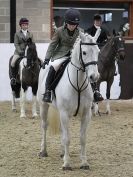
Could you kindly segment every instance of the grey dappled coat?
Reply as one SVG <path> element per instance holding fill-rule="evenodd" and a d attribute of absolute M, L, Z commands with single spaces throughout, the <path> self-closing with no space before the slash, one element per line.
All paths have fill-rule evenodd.
<path fill-rule="evenodd" d="M 15 33 L 14 40 L 14 44 L 16 49 L 15 50 L 14 54 L 20 55 L 23 51 L 24 53 L 27 43 L 27 41 L 30 37 L 31 39 L 34 43 L 33 34 L 31 32 L 27 31 L 27 35 L 25 36 L 21 30 L 20 31 Z"/>
<path fill-rule="evenodd" d="M 71 36 L 69 35 L 66 27 L 64 26 L 60 27 L 59 27 L 54 34 L 54 35 L 50 44 L 49 45 L 48 50 L 47 50 L 45 58 L 47 59 L 51 59 L 51 61 L 53 61 L 62 57 L 63 57 L 69 53 L 69 51 L 71 51 L 76 40 L 79 35 L 79 30 L 80 29 L 76 28 L 73 35 Z"/>

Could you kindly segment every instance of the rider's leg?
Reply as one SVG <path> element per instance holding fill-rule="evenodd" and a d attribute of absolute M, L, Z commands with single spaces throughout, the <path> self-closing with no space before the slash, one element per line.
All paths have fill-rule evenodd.
<path fill-rule="evenodd" d="M 16 76 L 17 70 L 16 72 L 15 64 L 19 57 L 19 55 L 14 55 L 11 62 L 11 84 L 14 85 L 16 84 Z"/>
<path fill-rule="evenodd" d="M 105 100 L 104 99 L 101 94 L 97 88 L 97 84 L 98 83 L 95 82 L 91 83 L 91 84 L 94 94 L 94 101 L 97 102 Z"/>
<path fill-rule="evenodd" d="M 46 102 L 51 102 L 51 92 L 50 87 L 54 79 L 55 74 L 56 72 L 53 66 L 50 66 L 50 67 L 46 80 L 46 86 L 45 84 L 46 90 L 43 97 L 43 101 Z"/>
<path fill-rule="evenodd" d="M 56 73 L 60 67 L 63 62 L 69 58 L 67 57 L 63 59 L 59 59 L 49 63 L 51 65 L 46 79 L 46 87 L 45 85 L 46 89 L 44 90 L 46 90 L 44 94 L 43 101 L 46 102 L 52 102 L 51 97 L 51 91 L 50 87 L 54 79 L 54 77 Z"/>

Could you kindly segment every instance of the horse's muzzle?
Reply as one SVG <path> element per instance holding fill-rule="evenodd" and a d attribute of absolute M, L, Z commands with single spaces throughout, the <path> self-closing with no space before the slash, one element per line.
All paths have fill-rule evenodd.
<path fill-rule="evenodd" d="M 90 75 L 90 81 L 93 82 L 97 82 L 100 76 L 101 75 L 97 72 L 98 73 L 94 73 Z"/>

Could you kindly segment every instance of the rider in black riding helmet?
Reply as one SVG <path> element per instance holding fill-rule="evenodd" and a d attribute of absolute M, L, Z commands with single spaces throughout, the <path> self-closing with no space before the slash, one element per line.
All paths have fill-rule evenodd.
<path fill-rule="evenodd" d="M 51 102 L 51 93 L 50 86 L 53 81 L 55 74 L 59 68 L 62 63 L 70 57 L 70 51 L 71 51 L 76 40 L 79 35 L 79 30 L 78 26 L 80 21 L 80 13 L 78 10 L 70 8 L 70 9 L 67 10 L 65 14 L 65 25 L 58 28 L 57 29 L 54 34 L 51 42 L 46 53 L 45 59 L 44 61 L 43 68 L 45 68 L 45 65 L 49 63 L 50 59 L 52 62 L 49 64 L 51 65 L 50 67 L 46 81 L 46 90 L 44 94 L 43 101 L 46 102 Z M 65 56 L 66 56 L 65 59 L 61 58 Z"/>
<path fill-rule="evenodd" d="M 98 28 L 102 29 L 101 30 L 101 32 L 97 40 L 98 45 L 100 49 L 105 45 L 108 39 L 108 36 L 106 31 L 105 30 L 104 28 L 103 30 L 102 23 L 102 19 L 100 15 L 101 14 L 95 14 L 94 17 L 94 22 L 92 26 L 85 31 L 86 32 L 92 36 L 95 36 L 95 34 Z M 102 95 L 100 93 L 97 88 L 97 83 L 95 82 L 91 84 L 95 94 L 94 95 L 94 100 L 95 102 L 102 101 L 103 99 Z"/>
<path fill-rule="evenodd" d="M 49 45 L 48 49 L 46 53 L 45 59 L 43 64 L 43 68 L 45 68 L 45 65 L 48 65 L 50 60 L 51 60 L 50 65 L 51 65 L 46 79 L 46 90 L 44 94 L 43 101 L 46 102 L 51 102 L 51 91 L 50 86 L 54 79 L 55 74 L 59 68 L 62 63 L 66 60 L 70 58 L 70 54 L 74 44 L 79 34 L 80 29 L 78 27 L 80 20 L 80 13 L 77 9 L 69 8 L 65 13 L 65 25 L 58 28 L 57 29 L 53 36 L 51 43 Z M 65 57 L 65 58 L 62 57 L 66 56 Z M 94 94 L 95 96 L 95 93 Z"/>
<path fill-rule="evenodd" d="M 26 18 L 21 18 L 19 22 L 20 28 L 21 28 L 20 31 L 15 33 L 14 40 L 15 50 L 11 63 L 11 84 L 14 85 L 16 84 L 16 74 L 17 72 L 15 67 L 16 61 L 20 58 L 22 58 L 25 54 L 25 49 L 27 45 L 27 43 L 30 39 L 33 43 L 34 42 L 33 35 L 32 33 L 28 31 L 29 20 Z"/>

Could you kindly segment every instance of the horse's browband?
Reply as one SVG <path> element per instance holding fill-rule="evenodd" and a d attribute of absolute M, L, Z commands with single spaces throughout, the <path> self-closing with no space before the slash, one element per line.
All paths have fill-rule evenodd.
<path fill-rule="evenodd" d="M 96 43 L 84 43 L 82 42 L 79 44 L 84 45 L 99 45 Z"/>

